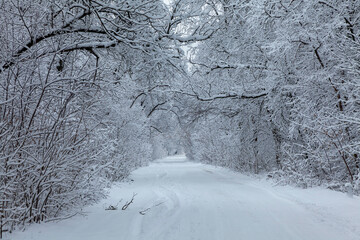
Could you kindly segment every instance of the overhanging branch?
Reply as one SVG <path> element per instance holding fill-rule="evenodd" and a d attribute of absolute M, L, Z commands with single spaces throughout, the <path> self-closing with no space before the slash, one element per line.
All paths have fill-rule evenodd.
<path fill-rule="evenodd" d="M 178 91 L 176 92 L 178 93 L 193 97 L 200 101 L 208 102 L 209 101 L 213 101 L 219 99 L 229 99 L 227 98 L 234 99 L 255 99 L 263 97 L 267 95 L 268 93 L 269 92 L 252 93 L 254 94 L 246 93 L 239 94 L 235 93 L 230 93 L 220 94 L 209 97 L 202 97 L 197 94 L 193 93 L 190 93 Z"/>

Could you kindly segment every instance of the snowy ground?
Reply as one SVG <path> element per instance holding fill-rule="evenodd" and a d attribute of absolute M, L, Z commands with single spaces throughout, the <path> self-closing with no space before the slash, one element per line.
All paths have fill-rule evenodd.
<path fill-rule="evenodd" d="M 14 240 L 137 240 L 189 240 L 193 239 L 210 240 L 321 240 L 360 240 L 360 197 L 349 198 L 346 194 L 322 189 L 311 189 L 305 190 L 288 187 L 273 187 L 265 181 L 259 181 L 225 169 L 196 163 L 188 162 L 184 156 L 177 156 L 156 161 L 148 167 L 141 168 L 134 172 L 131 177 L 134 181 L 130 183 L 122 183 L 112 189 L 109 198 L 94 206 L 87 208 L 87 217 L 78 216 L 65 221 L 30 226 L 25 232 L 18 232 L 11 235 L 9 239 Z M 123 198 L 120 208 L 125 201 L 130 199 L 134 192 L 138 194 L 127 210 L 104 211 L 108 205 L 115 205 Z M 142 216 L 139 211 L 144 211 Z"/>

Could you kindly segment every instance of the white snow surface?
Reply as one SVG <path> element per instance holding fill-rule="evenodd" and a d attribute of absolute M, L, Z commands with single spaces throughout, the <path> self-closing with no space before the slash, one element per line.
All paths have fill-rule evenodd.
<path fill-rule="evenodd" d="M 148 240 L 285 240 L 360 240 L 360 197 L 348 197 L 346 194 L 325 189 L 301 189 L 279 186 L 275 187 L 265 180 L 258 180 L 226 169 L 188 161 L 184 156 L 173 156 L 153 162 L 150 166 L 141 168 L 133 172 L 130 177 L 135 181 L 118 184 L 111 189 L 109 197 L 98 204 L 86 208 L 87 215 L 74 217 L 63 221 L 30 225 L 24 232 L 15 232 L 7 237 L 12 240 Z M 137 193 L 133 203 L 125 211 L 121 210 L 122 205 L 132 197 L 133 193 Z M 110 205 L 116 205 L 120 199 L 124 199 L 119 205 L 120 209 L 111 211 L 104 210 Z M 145 210 L 144 215 L 138 213 Z"/>

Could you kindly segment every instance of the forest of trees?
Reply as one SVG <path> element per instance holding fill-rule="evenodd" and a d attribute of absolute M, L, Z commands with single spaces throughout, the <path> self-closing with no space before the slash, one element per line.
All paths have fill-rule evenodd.
<path fill-rule="evenodd" d="M 251 174 L 264 174 L 280 183 L 309 187 L 319 185 L 342 191 L 350 186 L 356 193 L 360 191 L 360 6 L 357 0 L 309 1 L 279 0 L 73 0 L 69 1 L 41 0 L 0 0 L 0 148 L 0 234 L 34 222 L 51 221 L 69 217 L 79 213 L 84 205 L 93 203 L 106 195 L 105 188 L 113 182 L 126 178 L 133 169 L 146 164 L 152 159 L 184 151 L 188 159 L 226 167 Z"/>
<path fill-rule="evenodd" d="M 190 59 L 193 88 L 198 98 L 188 105 L 207 113 L 198 120 L 188 125 L 189 145 L 187 152 L 191 158 L 248 172 L 256 173 L 265 172 L 270 177 L 285 183 L 292 183 L 305 187 L 323 184 L 332 189 L 344 190 L 344 183 L 350 183 L 359 192 L 360 108 L 360 6 L 358 1 L 277 1 L 225 1 L 223 8 L 224 13 L 220 22 L 222 27 L 207 41 L 196 46 Z"/>

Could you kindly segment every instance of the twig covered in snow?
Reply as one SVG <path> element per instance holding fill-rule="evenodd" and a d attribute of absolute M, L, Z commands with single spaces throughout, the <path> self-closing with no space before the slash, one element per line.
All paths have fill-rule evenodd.
<path fill-rule="evenodd" d="M 137 194 L 138 193 L 133 193 L 133 195 L 130 201 L 128 201 L 123 205 L 122 210 L 126 210 L 133 202 L 135 197 Z"/>
<path fill-rule="evenodd" d="M 159 206 L 165 202 L 161 202 L 159 203 L 158 203 L 154 205 L 138 212 L 140 213 L 138 214 L 145 215 L 147 211 L 148 211 L 155 207 Z"/>

